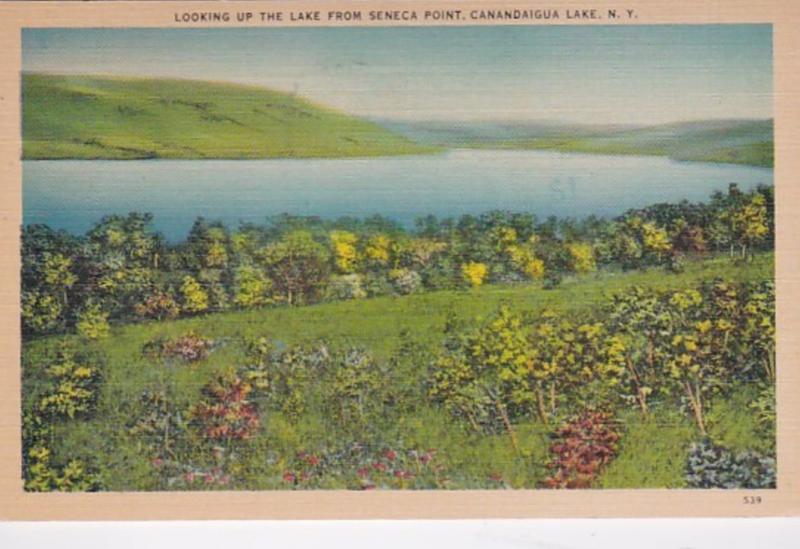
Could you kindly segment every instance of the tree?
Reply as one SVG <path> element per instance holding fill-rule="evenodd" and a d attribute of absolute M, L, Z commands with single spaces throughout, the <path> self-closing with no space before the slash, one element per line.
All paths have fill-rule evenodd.
<path fill-rule="evenodd" d="M 545 271 L 545 265 L 544 261 L 536 256 L 536 247 L 539 240 L 536 235 L 532 235 L 527 241 L 521 244 L 510 244 L 504 251 L 509 255 L 511 262 L 518 272 L 527 278 L 537 280 L 543 278 Z"/>
<path fill-rule="evenodd" d="M 74 313 L 80 306 L 81 300 L 78 294 L 81 286 L 78 282 L 80 269 L 77 260 L 80 244 L 78 240 L 62 232 L 56 232 L 43 225 L 32 225 L 23 229 L 22 238 L 22 269 L 21 274 L 22 308 L 21 312 L 23 332 L 33 334 L 45 333 L 64 329 L 74 321 Z"/>
<path fill-rule="evenodd" d="M 742 307 L 734 319 L 737 323 L 741 336 L 734 339 L 737 345 L 736 355 L 747 361 L 755 364 L 745 364 L 742 369 L 744 374 L 750 374 L 753 365 L 756 370 L 762 372 L 765 379 L 770 385 L 774 384 L 776 373 L 776 365 L 775 358 L 776 346 L 775 337 L 776 333 L 775 318 L 775 287 L 773 281 L 766 281 L 761 283 L 750 285 L 745 294 Z"/>
<path fill-rule="evenodd" d="M 357 268 L 359 259 L 357 247 L 358 239 L 356 235 L 347 231 L 331 231 L 330 238 L 333 251 L 336 268 L 339 273 L 346 274 L 354 272 Z"/>
<path fill-rule="evenodd" d="M 568 340 L 572 331 L 572 324 L 560 318 L 550 310 L 542 313 L 540 322 L 534 326 L 531 332 L 531 345 L 534 350 L 534 357 L 530 364 L 528 375 L 528 384 L 535 397 L 536 411 L 542 423 L 548 423 L 557 410 L 559 391 L 563 388 L 564 376 L 564 362 Z"/>
<path fill-rule="evenodd" d="M 449 245 L 445 242 L 424 238 L 412 238 L 402 242 L 398 250 L 401 265 L 407 268 L 415 270 L 424 270 L 433 266 L 444 259 L 443 254 Z"/>
<path fill-rule="evenodd" d="M 421 277 L 416 271 L 400 268 L 402 269 L 393 269 L 388 272 L 388 279 L 396 292 L 401 295 L 408 295 L 416 292 L 419 288 L 421 284 Z"/>
<path fill-rule="evenodd" d="M 122 318 L 134 314 L 136 305 L 142 303 L 152 291 L 164 252 L 164 246 L 160 235 L 152 231 L 152 215 L 133 212 L 125 216 L 113 215 L 105 217 L 89 231 L 83 253 L 86 259 L 86 279 L 82 287 L 85 292 L 84 300 L 92 299 L 96 302 L 113 317 Z"/>
<path fill-rule="evenodd" d="M 390 264 L 391 256 L 391 250 L 392 242 L 390 238 L 384 234 L 379 233 L 371 236 L 366 242 L 364 250 L 364 256 L 367 262 L 374 268 L 385 268 Z"/>
<path fill-rule="evenodd" d="M 718 307 L 719 301 L 715 302 L 695 290 L 689 290 L 682 292 L 676 292 L 668 296 L 670 308 L 671 352 L 666 353 L 664 364 L 670 379 L 678 391 L 684 393 L 698 428 L 702 434 L 706 434 L 705 414 L 706 402 L 709 396 L 719 392 L 727 381 L 729 365 L 726 356 L 729 322 L 717 322 L 725 319 L 724 311 Z"/>
<path fill-rule="evenodd" d="M 161 236 L 152 231 L 153 216 L 149 213 L 130 212 L 127 216 L 113 215 L 106 216 L 86 234 L 90 245 L 96 253 L 100 255 L 104 253 L 113 254 L 118 253 L 123 256 L 127 264 L 141 267 L 158 268 L 158 263 L 163 244 Z"/>
<path fill-rule="evenodd" d="M 294 231 L 287 234 L 279 241 L 268 245 L 260 253 L 277 294 L 290 305 L 307 303 L 319 297 L 324 289 L 329 277 L 329 254 L 325 247 L 315 241 L 308 231 Z"/>
<path fill-rule="evenodd" d="M 186 275 L 183 280 L 180 290 L 182 298 L 182 309 L 190 313 L 197 313 L 202 312 L 208 309 L 209 301 L 209 295 L 196 279 L 190 275 Z"/>
<path fill-rule="evenodd" d="M 581 409 L 613 405 L 623 379 L 625 368 L 624 356 L 625 344 L 618 335 L 610 333 L 603 322 L 588 322 L 576 324 L 554 317 L 533 331 L 533 345 L 536 350 L 536 357 L 532 370 L 532 382 L 538 382 L 537 395 L 540 415 L 544 418 L 543 390 L 545 381 L 550 390 L 550 414 L 555 413 L 558 393 L 569 391 L 572 404 Z"/>
<path fill-rule="evenodd" d="M 435 362 L 430 393 L 433 398 L 443 403 L 453 414 L 464 416 L 475 429 L 492 428 L 499 422 L 508 434 L 515 449 L 519 446 L 512 422 L 513 416 L 527 409 L 532 399 L 527 383 L 527 379 L 533 357 L 533 352 L 521 318 L 503 306 L 494 318 L 474 332 L 464 335 L 451 334 L 444 351 Z"/>
<path fill-rule="evenodd" d="M 47 286 L 60 295 L 61 303 L 65 308 L 69 305 L 68 293 L 77 280 L 77 276 L 72 272 L 73 260 L 59 253 L 45 253 L 43 258 L 44 262 L 42 276 L 44 282 Z"/>
<path fill-rule="evenodd" d="M 218 311 L 224 310 L 228 308 L 230 301 L 230 297 L 227 290 L 233 286 L 229 279 L 227 269 L 209 268 L 202 268 L 196 275 L 197 281 L 204 289 L 208 296 L 208 308 Z"/>
<path fill-rule="evenodd" d="M 185 260 L 187 268 L 196 273 L 203 269 L 224 269 L 229 265 L 231 243 L 227 230 L 220 221 L 209 223 L 204 217 L 198 217 L 191 228 L 185 244 Z"/>
<path fill-rule="evenodd" d="M 625 346 L 625 365 L 627 369 L 626 383 L 627 391 L 623 394 L 623 398 L 636 402 L 644 415 L 649 412 L 648 397 L 654 393 L 665 389 L 659 365 L 666 353 L 670 351 L 669 337 L 672 319 L 663 299 L 657 293 L 635 286 L 627 291 L 613 296 L 611 304 L 606 313 L 610 330 L 621 337 Z M 687 296 L 691 299 L 698 294 L 693 292 Z"/>
<path fill-rule="evenodd" d="M 572 262 L 571 256 L 563 242 L 559 237 L 549 234 L 546 230 L 543 234 L 537 245 L 537 255 L 544 261 L 544 281 L 545 287 L 552 288 L 560 284 L 564 274 L 570 271 Z"/>
<path fill-rule="evenodd" d="M 21 314 L 23 329 L 23 333 L 32 333 L 37 334 L 50 332 L 63 327 L 63 316 L 64 310 L 62 305 L 57 298 L 52 295 L 36 290 L 22 291 L 21 302 Z"/>
<path fill-rule="evenodd" d="M 609 239 L 610 257 L 619 263 L 623 269 L 627 270 L 636 268 L 640 266 L 643 255 L 643 251 L 642 246 L 635 234 L 635 224 L 619 222 L 613 225 Z"/>
<path fill-rule="evenodd" d="M 384 415 L 383 405 L 388 400 L 386 392 L 392 385 L 390 372 L 383 371 L 371 355 L 360 349 L 349 349 L 343 352 L 336 353 L 330 357 L 331 365 L 331 379 L 326 383 L 325 400 L 335 419 L 341 427 L 360 432 L 368 426 L 371 417 Z"/>
<path fill-rule="evenodd" d="M 62 231 L 55 231 L 45 225 L 36 224 L 23 227 L 21 245 L 22 273 L 22 290 L 29 290 L 40 287 L 44 278 L 43 269 L 47 258 L 57 255 L 73 260 L 73 264 L 69 268 L 75 273 L 77 269 L 74 261 L 80 249 L 80 240 Z"/>
<path fill-rule="evenodd" d="M 733 257 L 736 244 L 736 237 L 738 229 L 734 213 L 742 207 L 746 196 L 741 191 L 736 183 L 730 183 L 727 194 L 718 191 L 713 193 L 710 205 L 713 215 L 709 227 L 710 236 L 716 248 L 721 249 L 728 248 L 730 257 Z"/>
<path fill-rule="evenodd" d="M 272 283 L 267 277 L 265 273 L 253 265 L 241 265 L 235 270 L 234 279 L 234 302 L 237 306 L 247 308 L 265 305 L 271 301 L 270 295 L 272 287 Z"/>
<path fill-rule="evenodd" d="M 580 242 L 573 242 L 567 245 L 567 249 L 571 257 L 572 262 L 572 270 L 577 273 L 585 273 L 594 272 L 596 268 L 595 258 L 591 244 Z"/>
<path fill-rule="evenodd" d="M 136 315 L 142 318 L 154 318 L 159 320 L 176 318 L 180 313 L 180 309 L 179 305 L 175 299 L 172 289 L 155 289 L 151 295 L 147 296 L 142 303 L 138 303 L 134 308 Z"/>
<path fill-rule="evenodd" d="M 253 258 L 262 244 L 262 230 L 255 226 L 251 225 L 243 224 L 238 231 L 232 234 L 230 238 L 230 246 L 234 259 L 240 263 Z"/>
<path fill-rule="evenodd" d="M 766 199 L 760 194 L 755 194 L 739 208 L 730 213 L 732 217 L 732 225 L 734 229 L 734 238 L 740 247 L 741 251 L 741 257 L 745 260 L 752 248 L 766 239 L 770 231 L 768 224 L 766 204 Z"/>
<path fill-rule="evenodd" d="M 653 258 L 655 264 L 661 264 L 668 255 L 672 248 L 671 242 L 667 232 L 664 228 L 656 226 L 654 223 L 646 222 L 640 225 L 642 246 L 645 253 Z"/>
<path fill-rule="evenodd" d="M 685 220 L 681 219 L 676 222 L 672 243 L 673 247 L 676 251 L 695 253 L 701 253 L 707 251 L 707 240 L 703 228 L 698 225 L 689 225 Z"/>

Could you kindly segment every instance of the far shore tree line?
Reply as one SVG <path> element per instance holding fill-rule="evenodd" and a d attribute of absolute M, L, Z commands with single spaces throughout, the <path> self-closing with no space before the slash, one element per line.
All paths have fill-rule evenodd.
<path fill-rule="evenodd" d="M 110 322 L 129 322 L 147 319 L 169 319 L 231 309 L 245 309 L 276 305 L 296 306 L 325 301 L 475 287 L 486 284 L 540 281 L 545 288 L 557 286 L 564 276 L 606 269 L 630 270 L 658 266 L 681 271 L 685 256 L 722 253 L 747 260 L 756 252 L 774 247 L 774 187 L 764 185 L 746 193 L 732 183 L 727 192 L 715 192 L 707 203 L 664 203 L 629 211 L 613 220 L 591 216 L 580 220 L 549 218 L 540 222 L 531 214 L 500 211 L 443 219 L 430 216 L 418 219 L 413 231 L 379 215 L 364 219 L 342 218 L 335 221 L 280 215 L 262 225 L 244 224 L 233 230 L 220 222 L 197 218 L 185 241 L 171 245 L 152 226 L 152 214 L 107 215 L 82 237 L 40 225 L 26 226 L 22 233 L 22 325 L 24 337 L 75 331 L 92 340 L 106 336 Z"/>

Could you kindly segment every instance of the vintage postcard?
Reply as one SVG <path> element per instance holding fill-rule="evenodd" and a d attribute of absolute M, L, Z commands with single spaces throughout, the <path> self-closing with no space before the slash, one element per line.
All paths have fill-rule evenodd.
<path fill-rule="evenodd" d="M 800 9 L 779 2 L 603 3 L 427 2 L 241 2 L 9 3 L 0 7 L 3 312 L 0 515 L 20 519 L 337 518 L 733 515 L 795 515 L 800 509 L 798 443 L 798 214 L 798 56 Z"/>

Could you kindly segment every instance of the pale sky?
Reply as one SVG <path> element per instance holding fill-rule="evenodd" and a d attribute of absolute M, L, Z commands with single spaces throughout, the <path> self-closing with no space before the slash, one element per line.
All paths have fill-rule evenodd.
<path fill-rule="evenodd" d="M 587 123 L 655 123 L 695 119 L 772 117 L 772 31 L 770 25 L 574 26 L 535 26 L 371 28 L 84 29 L 27 29 L 23 31 L 23 71 L 179 77 L 256 84 L 296 93 L 318 103 L 363 116 L 402 119 L 469 120 L 552 120 Z"/>

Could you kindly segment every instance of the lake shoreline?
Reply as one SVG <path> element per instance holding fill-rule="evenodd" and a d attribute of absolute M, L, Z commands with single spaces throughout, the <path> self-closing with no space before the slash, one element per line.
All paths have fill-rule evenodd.
<path fill-rule="evenodd" d="M 616 151 L 612 152 L 606 151 L 591 151 L 576 149 L 572 149 L 565 147 L 494 147 L 475 145 L 462 147 L 466 149 L 485 150 L 504 150 L 527 151 L 545 151 L 569 154 L 574 154 L 600 156 L 641 156 L 665 158 L 676 162 L 691 163 L 722 164 L 728 165 L 747 166 L 762 168 L 774 169 L 774 162 L 767 163 L 714 159 L 705 159 L 683 158 L 672 156 L 668 154 L 649 153 L 640 151 Z"/>
<path fill-rule="evenodd" d="M 242 221 L 259 223 L 272 216 L 285 214 L 330 220 L 345 217 L 363 220 L 377 214 L 406 228 L 413 228 L 417 219 L 431 215 L 441 218 L 476 215 L 493 210 L 528 212 L 543 220 L 550 216 L 572 218 L 589 216 L 608 217 L 650 204 L 680 200 L 703 201 L 715 190 L 725 191 L 732 181 L 745 190 L 773 182 L 773 169 L 743 165 L 677 161 L 658 156 L 604 155 L 551 151 L 455 149 L 439 154 L 381 158 L 226 160 L 193 160 L 156 159 L 119 162 L 114 160 L 30 161 L 23 162 L 23 224 L 43 224 L 80 235 L 105 215 L 136 211 L 153 213 L 155 227 L 171 240 L 183 237 L 196 218 L 218 219 L 233 227 Z"/>
<path fill-rule="evenodd" d="M 621 157 L 650 157 L 661 158 L 680 163 L 694 163 L 745 166 L 769 169 L 774 169 L 774 163 L 768 164 L 749 162 L 679 158 L 664 154 L 649 154 L 641 152 L 617 152 L 572 150 L 567 148 L 549 147 L 493 147 L 476 145 L 458 147 L 443 147 L 426 152 L 400 152 L 395 154 L 356 155 L 326 156 L 276 156 L 254 157 L 214 157 L 210 156 L 194 157 L 165 157 L 161 156 L 145 157 L 29 157 L 21 157 L 19 161 L 28 162 L 94 161 L 135 162 L 155 161 L 185 161 L 189 162 L 204 161 L 265 161 L 272 160 L 287 161 L 294 160 L 298 161 L 317 160 L 358 160 L 389 159 L 401 157 L 422 157 L 439 156 L 454 152 L 469 150 L 492 151 L 540 151 L 571 155 Z"/>

